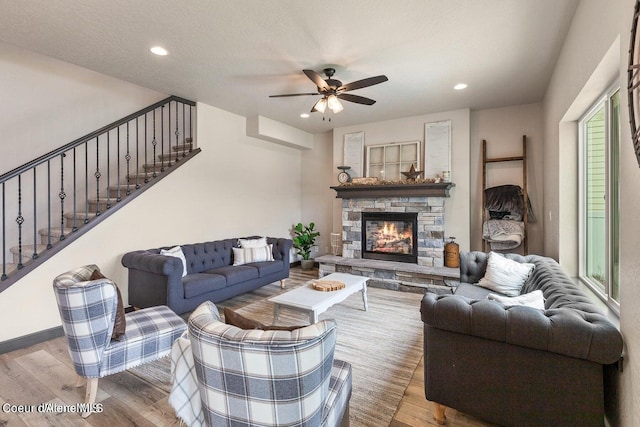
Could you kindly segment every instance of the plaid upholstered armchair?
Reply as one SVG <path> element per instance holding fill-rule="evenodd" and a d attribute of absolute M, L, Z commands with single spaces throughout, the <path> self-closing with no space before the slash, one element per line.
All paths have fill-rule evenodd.
<path fill-rule="evenodd" d="M 96 399 L 98 379 L 168 355 L 174 342 L 186 328 L 186 323 L 166 306 L 153 307 L 126 314 L 126 330 L 119 341 L 111 340 L 118 300 L 117 289 L 113 281 L 106 278 L 90 280 L 95 271 L 100 271 L 96 265 L 88 265 L 61 274 L 54 279 L 53 285 L 64 331 L 67 338 L 70 355 L 79 378 L 77 383 L 78 387 L 87 382 L 84 417 L 90 415 Z"/>
<path fill-rule="evenodd" d="M 205 422 L 210 426 L 349 426 L 349 401 L 351 394 L 351 365 L 333 358 L 338 325 L 332 320 L 324 320 L 312 325 L 291 331 L 244 330 L 221 322 L 217 308 L 211 302 L 205 302 L 196 309 L 189 318 L 189 334 Z"/>

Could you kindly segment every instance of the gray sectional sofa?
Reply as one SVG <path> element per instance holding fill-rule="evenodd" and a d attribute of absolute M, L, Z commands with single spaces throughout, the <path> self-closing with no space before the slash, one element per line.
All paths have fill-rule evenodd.
<path fill-rule="evenodd" d="M 160 255 L 161 250 L 171 248 L 167 247 L 134 251 L 125 254 L 122 258 L 122 265 L 128 268 L 129 304 L 141 308 L 160 305 L 166 305 L 179 314 L 191 311 L 207 300 L 216 303 L 280 280 L 283 287 L 285 279 L 289 278 L 289 256 L 292 245 L 292 239 L 266 237 L 267 244 L 272 244 L 273 261 L 249 262 L 242 265 L 234 265 L 234 249 L 239 247 L 238 238 L 227 239 L 209 242 L 181 245 L 187 265 L 186 274 L 183 278 L 183 263 L 181 259 L 172 256 Z M 256 239 L 255 236 L 242 239 Z"/>
<path fill-rule="evenodd" d="M 500 425 L 511 426 L 604 426 L 605 401 L 604 372 L 614 371 L 623 351 L 623 341 L 620 332 L 553 259 L 534 255 L 522 256 L 507 253 L 506 258 L 536 265 L 524 284 L 521 295 L 540 289 L 545 297 L 545 310 L 522 306 L 508 307 L 486 298 L 491 291 L 476 285 L 485 274 L 488 254 L 480 252 L 463 252 L 460 256 L 461 282 L 454 295 L 425 294 L 421 304 L 421 314 L 424 325 L 424 346 L 425 394 L 427 399 L 437 403 L 436 415 L 443 415 L 443 405 Z"/>

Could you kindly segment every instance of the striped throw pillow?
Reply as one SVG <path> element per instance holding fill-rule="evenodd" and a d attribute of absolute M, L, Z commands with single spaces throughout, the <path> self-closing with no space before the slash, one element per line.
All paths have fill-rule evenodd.
<path fill-rule="evenodd" d="M 264 246 L 260 247 L 240 248 L 233 248 L 234 260 L 233 266 L 241 265 L 249 263 L 269 261 L 274 261 L 272 250 L 273 245 L 271 244 Z"/>

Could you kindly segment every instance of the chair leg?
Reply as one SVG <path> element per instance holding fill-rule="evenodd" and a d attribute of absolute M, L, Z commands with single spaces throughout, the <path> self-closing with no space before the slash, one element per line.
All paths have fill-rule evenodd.
<path fill-rule="evenodd" d="M 281 289 L 284 289 L 286 284 L 286 279 L 282 279 L 281 281 L 280 279 L 280 285 Z"/>
<path fill-rule="evenodd" d="M 89 407 L 87 411 L 82 414 L 82 417 L 85 418 L 89 416 L 92 413 L 90 407 L 95 403 L 97 395 L 98 382 L 98 378 L 88 378 L 87 383 L 85 397 L 85 402 Z"/>

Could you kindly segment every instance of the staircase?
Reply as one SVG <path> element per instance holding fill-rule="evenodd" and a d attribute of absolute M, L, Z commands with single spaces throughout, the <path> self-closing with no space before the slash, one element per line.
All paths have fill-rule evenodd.
<path fill-rule="evenodd" d="M 0 293 L 43 262 L 200 152 L 194 145 L 195 102 L 171 96 L 91 133 L 0 176 L 2 258 L 0 262 Z"/>

